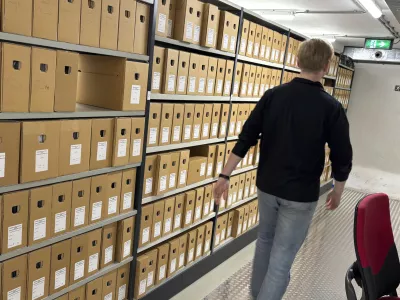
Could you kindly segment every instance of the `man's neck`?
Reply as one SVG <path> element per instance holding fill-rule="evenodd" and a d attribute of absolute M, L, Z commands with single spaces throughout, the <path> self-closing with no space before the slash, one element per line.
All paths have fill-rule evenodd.
<path fill-rule="evenodd" d="M 299 77 L 305 79 L 315 82 L 319 82 L 323 77 L 324 76 L 323 72 L 316 73 L 304 72 L 302 70 Z"/>

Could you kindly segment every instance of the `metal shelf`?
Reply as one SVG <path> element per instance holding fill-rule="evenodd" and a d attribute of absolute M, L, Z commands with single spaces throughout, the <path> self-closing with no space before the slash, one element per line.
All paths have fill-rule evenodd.
<path fill-rule="evenodd" d="M 332 76 L 326 75 L 324 77 L 325 79 L 329 79 L 336 80 L 336 76 Z"/>
<path fill-rule="evenodd" d="M 248 98 L 246 97 L 240 98 L 242 97 L 232 97 L 232 102 L 255 102 L 253 103 L 259 102 L 259 101 L 261 97 Z"/>
<path fill-rule="evenodd" d="M 163 146 L 147 147 L 146 152 L 147 153 L 153 153 L 171 150 L 187 148 L 203 145 L 212 144 L 222 142 L 226 141 L 225 140 L 224 138 L 213 138 L 215 139 L 211 139 L 195 141 L 185 143 L 173 144 Z"/>
<path fill-rule="evenodd" d="M 57 119 L 80 118 L 110 117 L 136 117 L 145 116 L 145 111 L 120 111 L 110 110 L 88 105 L 77 103 L 75 112 L 33 112 L 29 113 L 15 112 L 8 112 L 0 113 L 0 120 L 17 120 L 40 119 Z"/>
<path fill-rule="evenodd" d="M 183 101 L 203 101 L 217 102 L 215 101 L 222 102 L 229 102 L 231 97 L 227 96 L 219 96 L 187 95 L 167 94 L 163 94 L 151 93 L 150 99 L 153 100 L 162 100 Z"/>
<path fill-rule="evenodd" d="M 146 62 L 150 61 L 149 60 L 149 56 L 145 55 L 131 53 L 114 50 L 107 49 L 94 47 L 61 42 L 21 35 L 2 32 L 0 32 L 0 40 L 5 41 L 26 44 L 36 46 L 46 47 L 64 50 L 68 50 L 78 52 L 111 56 L 118 57 L 126 58 L 130 60 Z"/>
<path fill-rule="evenodd" d="M 155 35 L 155 41 L 165 43 L 171 45 L 178 46 L 183 48 L 201 51 L 208 55 L 212 54 L 216 54 L 222 56 L 233 58 L 235 57 L 235 54 L 233 53 L 223 51 L 211 48 L 205 47 L 198 45 L 192 44 L 169 38 L 159 36 Z"/>
<path fill-rule="evenodd" d="M 146 204 L 165 198 L 193 189 L 194 189 L 214 182 L 218 180 L 215 178 L 210 178 L 197 183 L 192 184 L 181 188 L 175 189 L 174 190 L 161 195 L 155 196 L 150 196 L 143 199 L 142 200 L 142 205 Z"/>
<path fill-rule="evenodd" d="M 215 217 L 216 213 L 214 212 L 209 214 L 206 218 L 202 219 L 197 222 L 192 224 L 188 227 L 179 229 L 180 230 L 175 231 L 170 234 L 163 237 L 157 240 L 139 248 L 138 249 L 138 253 L 140 253 L 157 245 L 161 244 L 161 243 L 181 234 L 188 231 L 193 228 L 198 226 L 205 222 L 210 220 Z"/>
<path fill-rule="evenodd" d="M 232 141 L 237 140 L 240 138 L 237 136 L 230 136 L 232 137 L 227 137 L 227 141 Z"/>
<path fill-rule="evenodd" d="M 253 195 L 253 196 L 247 198 L 240 201 L 236 202 L 229 207 L 224 209 L 220 211 L 218 211 L 218 215 L 220 215 L 232 210 L 235 208 L 247 203 L 253 200 L 257 199 L 258 196 L 257 195 Z"/>
<path fill-rule="evenodd" d="M 124 219 L 128 218 L 137 214 L 136 210 L 135 210 L 115 216 L 81 228 L 44 241 L 40 243 L 30 246 L 18 249 L 14 251 L 0 255 L 0 262 L 10 259 L 14 257 L 22 255 L 44 247 L 46 247 L 65 240 L 69 239 L 78 235 L 83 234 L 102 227 L 106 225 L 111 224 Z"/>
<path fill-rule="evenodd" d="M 349 67 L 342 64 L 339 64 L 339 68 L 340 67 L 350 70 L 354 72 L 356 70 L 354 69 Z"/>
<path fill-rule="evenodd" d="M 285 71 L 288 70 L 286 71 L 291 71 L 299 73 L 302 71 L 298 68 L 287 66 L 285 66 Z"/>
<path fill-rule="evenodd" d="M 253 58 L 247 57 L 242 55 L 238 55 L 238 60 L 241 61 L 257 64 L 269 67 L 272 67 L 282 69 L 283 67 L 283 65 L 281 64 L 269 62 Z"/>
<path fill-rule="evenodd" d="M 351 91 L 351 88 L 337 87 L 336 86 L 334 87 L 335 89 L 344 90 Z"/>
<path fill-rule="evenodd" d="M 100 169 L 83 172 L 69 175 L 61 176 L 49 179 L 13 185 L 2 187 L 0 189 L 0 194 L 8 192 L 16 191 L 21 190 L 47 185 L 68 181 L 84 178 L 112 172 L 117 171 L 133 168 L 139 167 L 142 163 L 137 163 L 133 164 L 125 165 L 123 166 L 111 167 Z"/>
<path fill-rule="evenodd" d="M 254 170 L 258 168 L 258 166 L 252 166 L 254 165 L 250 166 L 240 169 L 236 170 L 234 170 L 231 175 L 232 176 L 244 173 L 250 171 Z"/>
<path fill-rule="evenodd" d="M 67 293 L 85 285 L 90 282 L 111 272 L 129 263 L 133 260 L 133 257 L 131 257 L 126 259 L 119 263 L 114 263 L 100 270 L 94 274 L 74 284 L 73 284 L 66 288 L 43 299 L 44 300 L 51 300 L 56 299 L 61 296 Z"/>

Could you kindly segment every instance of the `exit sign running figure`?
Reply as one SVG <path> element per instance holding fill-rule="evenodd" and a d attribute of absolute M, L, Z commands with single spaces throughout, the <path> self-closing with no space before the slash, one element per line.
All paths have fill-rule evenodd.
<path fill-rule="evenodd" d="M 391 50 L 393 45 L 393 39 L 365 39 L 365 47 L 363 48 L 370 49 L 374 49 Z"/>

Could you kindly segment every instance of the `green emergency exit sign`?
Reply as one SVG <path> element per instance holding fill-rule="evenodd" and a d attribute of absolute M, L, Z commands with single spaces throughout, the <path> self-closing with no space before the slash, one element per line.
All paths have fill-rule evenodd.
<path fill-rule="evenodd" d="M 391 50 L 393 45 L 393 40 L 391 39 L 366 39 L 365 42 L 365 48 L 368 49 L 376 49 Z"/>

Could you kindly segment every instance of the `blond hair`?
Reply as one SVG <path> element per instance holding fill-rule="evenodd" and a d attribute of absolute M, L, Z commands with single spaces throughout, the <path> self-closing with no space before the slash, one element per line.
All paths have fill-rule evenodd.
<path fill-rule="evenodd" d="M 298 50 L 298 65 L 301 70 L 308 72 L 319 72 L 324 70 L 334 55 L 334 51 L 332 46 L 329 42 L 322 39 L 311 39 L 301 43 Z"/>

